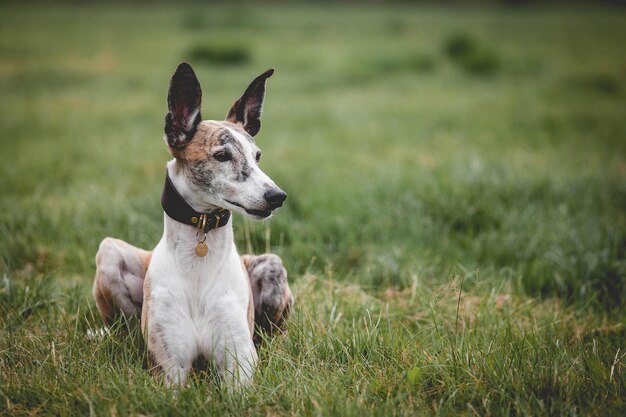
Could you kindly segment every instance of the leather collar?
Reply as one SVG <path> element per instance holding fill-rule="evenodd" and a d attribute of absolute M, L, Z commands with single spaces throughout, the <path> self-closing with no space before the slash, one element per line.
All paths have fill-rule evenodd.
<path fill-rule="evenodd" d="M 166 170 L 166 178 L 161 199 L 162 208 L 169 217 L 181 223 L 193 226 L 204 233 L 208 233 L 211 230 L 226 225 L 230 219 L 231 211 L 222 208 L 206 213 L 197 212 L 188 204 L 175 188 L 169 176 L 169 174 Z"/>

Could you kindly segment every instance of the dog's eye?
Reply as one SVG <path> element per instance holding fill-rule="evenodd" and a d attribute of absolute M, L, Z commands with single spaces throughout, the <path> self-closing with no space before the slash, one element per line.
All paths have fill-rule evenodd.
<path fill-rule="evenodd" d="M 258 152 L 257 153 L 255 157 L 257 164 L 260 160 L 261 158 L 261 154 L 262 155 L 260 151 Z"/>
<path fill-rule="evenodd" d="M 227 151 L 219 151 L 212 155 L 217 160 L 221 162 L 225 162 L 230 160 L 232 159 L 232 155 Z"/>

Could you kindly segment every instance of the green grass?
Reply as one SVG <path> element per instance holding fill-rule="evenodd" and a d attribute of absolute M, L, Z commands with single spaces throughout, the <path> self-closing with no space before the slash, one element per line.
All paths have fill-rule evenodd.
<path fill-rule="evenodd" d="M 9 415 L 529 415 L 622 415 L 626 413 L 626 102 L 626 14 L 617 9 L 449 9 L 424 7 L 270 6 L 3 6 L 0 15 L 0 146 L 0 414 Z M 168 78 L 181 60 L 190 60 L 203 86 L 203 116 L 220 119 L 252 78 L 271 66 L 278 70 L 269 82 L 262 129 L 256 141 L 265 152 L 261 167 L 290 195 L 284 208 L 268 223 L 251 223 L 235 215 L 236 238 L 241 252 L 273 250 L 284 258 L 297 301 L 287 335 L 266 342 L 252 388 L 231 394 L 218 385 L 211 371 L 197 372 L 190 387 L 175 398 L 146 367 L 145 350 L 134 323 L 120 323 L 101 339 L 87 338 L 86 333 L 102 326 L 89 293 L 98 243 L 109 234 L 149 249 L 162 234 L 160 195 L 167 152 L 162 136 Z M 469 45 L 472 53 L 450 54 L 453 39 Z"/>

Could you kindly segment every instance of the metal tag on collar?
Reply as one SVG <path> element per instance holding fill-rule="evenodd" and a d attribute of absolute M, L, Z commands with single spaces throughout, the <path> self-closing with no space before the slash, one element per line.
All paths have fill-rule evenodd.
<path fill-rule="evenodd" d="M 202 257 L 206 256 L 208 252 L 208 247 L 206 243 L 205 244 L 206 238 L 206 234 L 205 232 L 203 240 L 197 243 L 195 249 L 197 256 Z"/>

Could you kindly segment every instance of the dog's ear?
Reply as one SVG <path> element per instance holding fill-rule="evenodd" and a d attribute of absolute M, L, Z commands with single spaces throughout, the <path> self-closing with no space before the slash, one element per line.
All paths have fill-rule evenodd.
<path fill-rule="evenodd" d="M 168 112 L 165 118 L 165 137 L 169 146 L 174 149 L 179 150 L 185 147 L 191 140 L 196 132 L 197 126 L 201 121 L 200 107 L 202 94 L 200 85 L 193 70 L 189 64 L 183 62 L 177 68 L 171 79 L 168 95 Z"/>
<path fill-rule="evenodd" d="M 274 72 L 274 68 L 268 70 L 253 80 L 244 93 L 232 106 L 229 111 L 226 120 L 233 123 L 241 123 L 245 131 L 252 136 L 256 135 L 260 129 L 261 124 L 260 119 L 263 107 L 266 81 Z"/>

